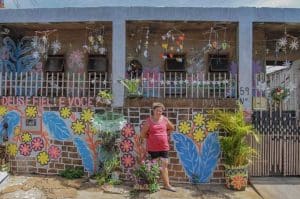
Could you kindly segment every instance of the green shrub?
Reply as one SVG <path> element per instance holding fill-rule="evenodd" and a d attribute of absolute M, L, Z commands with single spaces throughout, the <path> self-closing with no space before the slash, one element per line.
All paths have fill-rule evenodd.
<path fill-rule="evenodd" d="M 84 171 L 81 169 L 77 168 L 73 169 L 75 168 L 68 168 L 64 170 L 59 173 L 59 175 L 65 178 L 69 179 L 73 179 L 80 178 L 84 175 Z"/>

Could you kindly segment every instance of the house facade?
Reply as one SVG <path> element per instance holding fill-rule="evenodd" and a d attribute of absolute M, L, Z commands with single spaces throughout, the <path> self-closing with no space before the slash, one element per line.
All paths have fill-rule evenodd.
<path fill-rule="evenodd" d="M 174 181 L 190 181 L 198 183 L 224 183 L 224 168 L 220 156 L 220 149 L 217 138 L 217 131 L 209 117 L 212 109 L 236 109 L 236 100 L 241 100 L 249 119 L 254 115 L 253 121 L 264 134 L 263 144 L 252 143 L 264 154 L 249 170 L 253 176 L 286 175 L 299 175 L 299 168 L 294 167 L 300 160 L 297 154 L 299 139 L 296 120 L 298 114 L 297 93 L 297 73 L 295 69 L 299 55 L 298 48 L 299 9 L 253 8 L 128 7 L 95 7 L 93 8 L 72 8 L 6 9 L 0 10 L 1 38 L 1 71 L 0 87 L 2 124 L 7 123 L 9 127 L 0 129 L 7 132 L 9 141 L 7 149 L 10 159 L 10 167 L 13 172 L 24 173 L 56 174 L 69 167 L 83 167 L 87 173 L 94 173 L 105 156 L 105 152 L 99 150 L 99 133 L 104 132 L 116 132 L 120 135 L 117 140 L 124 178 L 129 179 L 135 164 L 145 157 L 145 148 L 138 143 L 139 126 L 151 112 L 151 104 L 155 101 L 162 101 L 166 106 L 165 114 L 176 126 L 176 133 L 171 136 L 172 148 L 170 155 L 170 178 Z M 270 73 L 266 68 L 270 61 L 272 67 L 279 62 L 284 62 L 285 72 Z M 289 94 L 279 99 L 280 103 L 274 103 L 273 92 L 279 87 L 288 90 Z M 263 116 L 269 112 L 279 113 L 279 119 L 290 123 L 274 127 L 274 121 L 278 118 Z M 112 104 L 97 101 L 97 96 L 101 98 L 101 92 L 112 93 Z M 101 115 L 99 129 L 94 129 L 92 118 L 96 114 Z M 139 95 L 131 97 L 130 87 Z M 269 125 L 264 126 L 261 121 L 266 118 Z M 282 134 L 283 127 L 292 131 Z M 116 113 L 116 117 L 111 117 L 108 113 Z M 285 152 L 281 153 L 281 146 L 285 146 Z M 267 155 L 270 151 L 279 156 Z M 194 161 L 187 161 L 186 156 L 190 157 Z M 287 159 L 291 153 L 294 159 Z"/>

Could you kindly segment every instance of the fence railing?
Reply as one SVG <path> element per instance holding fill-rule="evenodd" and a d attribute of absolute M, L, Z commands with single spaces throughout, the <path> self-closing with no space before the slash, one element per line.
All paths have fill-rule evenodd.
<path fill-rule="evenodd" d="M 38 96 L 57 97 L 61 96 L 70 97 L 76 97 L 87 96 L 92 97 L 96 96 L 99 91 L 104 90 L 111 90 L 111 79 L 107 73 L 43 73 L 0 73 L 0 96 Z"/>
<path fill-rule="evenodd" d="M 163 73 L 143 73 L 141 76 L 141 90 L 143 97 L 147 97 L 180 98 L 237 98 L 237 79 L 236 75 L 229 74 L 225 73 L 209 73 L 205 74 L 199 73 L 193 74 L 174 72 L 167 72 Z"/>
<path fill-rule="evenodd" d="M 112 87 L 112 81 L 111 76 L 107 73 L 33 73 L 29 72 L 25 73 L 0 73 L 0 96 L 24 96 L 69 97 L 79 97 L 83 96 L 88 97 L 95 97 L 99 91 L 104 90 L 110 91 Z M 167 72 L 163 73 L 143 73 L 140 77 L 139 90 L 144 98 L 194 98 L 237 98 L 237 79 L 236 75 L 224 73 L 192 74 L 173 72 Z"/>

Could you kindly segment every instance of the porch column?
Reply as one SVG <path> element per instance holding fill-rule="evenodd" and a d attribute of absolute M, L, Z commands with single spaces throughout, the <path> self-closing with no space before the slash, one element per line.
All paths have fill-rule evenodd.
<path fill-rule="evenodd" d="M 113 102 L 112 106 L 115 107 L 119 107 L 123 106 L 124 102 L 124 88 L 119 82 L 118 84 L 118 79 L 125 78 L 125 63 L 126 58 L 125 56 L 126 50 L 125 45 L 126 47 L 126 24 L 124 20 L 119 20 L 117 19 L 113 21 L 112 38 L 112 86 Z"/>
<path fill-rule="evenodd" d="M 250 111 L 252 110 L 252 52 L 253 38 L 252 21 L 244 19 L 240 21 L 239 22 L 238 41 L 239 47 L 238 45 L 239 65 L 238 76 L 239 82 L 239 88 L 238 92 L 240 101 L 242 103 L 245 110 Z"/>

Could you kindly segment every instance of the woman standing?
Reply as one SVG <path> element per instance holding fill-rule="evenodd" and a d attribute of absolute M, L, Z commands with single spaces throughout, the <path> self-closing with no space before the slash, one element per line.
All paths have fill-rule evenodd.
<path fill-rule="evenodd" d="M 170 148 L 168 138 L 169 134 L 174 130 L 174 125 L 170 122 L 168 118 L 162 115 L 163 111 L 165 108 L 162 103 L 157 102 L 152 104 L 153 115 L 146 119 L 141 130 L 141 137 L 147 139 L 147 150 L 152 160 L 160 159 L 162 164 L 161 167 L 161 172 L 164 185 L 164 189 L 175 192 L 175 188 L 171 186 L 169 182 L 168 169 L 168 152 Z"/>

